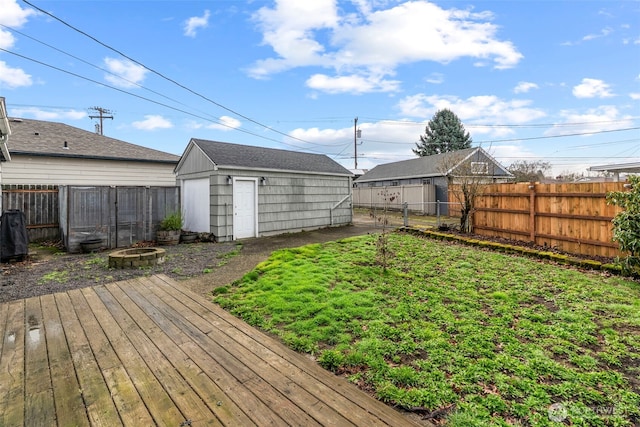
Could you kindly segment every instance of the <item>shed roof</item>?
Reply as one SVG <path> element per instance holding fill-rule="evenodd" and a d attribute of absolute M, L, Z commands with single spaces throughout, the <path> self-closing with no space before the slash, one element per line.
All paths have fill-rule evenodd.
<path fill-rule="evenodd" d="M 476 147 L 461 150 L 416 158 L 408 160 L 378 165 L 359 178 L 357 182 L 367 182 L 428 177 L 445 176 L 449 171 L 442 171 L 443 164 L 448 166 L 450 158 L 457 163 L 449 169 L 454 169 L 462 163 L 477 153 L 487 159 L 493 162 L 498 168 L 497 172 L 493 175 L 510 176 L 507 170 L 503 167 L 481 148 Z"/>
<path fill-rule="evenodd" d="M 21 119 L 11 118 L 10 122 L 12 134 L 8 142 L 8 147 L 11 154 L 25 154 L 35 156 L 78 158 L 110 160 L 120 160 L 177 164 L 179 156 L 115 139 L 101 135 L 61 123 L 27 119 Z"/>
<path fill-rule="evenodd" d="M 219 167 L 227 167 L 272 170 L 280 170 L 302 172 L 330 174 L 352 176 L 351 172 L 324 154 L 316 154 L 285 150 L 252 146 L 198 139 L 192 139 L 191 142 L 200 148 L 211 161 Z"/>

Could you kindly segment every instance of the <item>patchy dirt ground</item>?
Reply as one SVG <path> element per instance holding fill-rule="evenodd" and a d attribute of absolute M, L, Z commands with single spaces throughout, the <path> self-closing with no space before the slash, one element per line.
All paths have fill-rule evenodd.
<path fill-rule="evenodd" d="M 129 279 L 135 277 L 162 273 L 179 280 L 209 273 L 222 264 L 234 253 L 239 252 L 236 243 L 195 243 L 163 247 L 166 251 L 165 263 L 156 266 L 137 269 L 113 269 L 108 267 L 108 251 L 89 254 L 75 254 L 71 255 L 63 253 L 49 254 L 41 248 L 30 250 L 30 255 L 26 261 L 1 264 L 2 272 L 0 279 L 0 302 L 63 291 L 71 289 Z"/>
<path fill-rule="evenodd" d="M 157 274 L 164 274 L 180 282 L 195 292 L 204 295 L 210 293 L 213 288 L 230 283 L 252 270 L 258 263 L 266 259 L 276 249 L 301 246 L 306 244 L 330 241 L 376 231 L 369 225 L 355 225 L 268 237 L 244 240 L 240 243 L 197 243 L 162 246 L 166 251 L 166 261 L 162 264 L 152 267 L 136 269 L 113 269 L 108 267 L 108 251 L 91 254 L 78 254 L 54 253 L 42 248 L 32 248 L 26 261 L 0 264 L 0 303 L 25 298 L 90 286 L 125 280 L 135 277 Z"/>

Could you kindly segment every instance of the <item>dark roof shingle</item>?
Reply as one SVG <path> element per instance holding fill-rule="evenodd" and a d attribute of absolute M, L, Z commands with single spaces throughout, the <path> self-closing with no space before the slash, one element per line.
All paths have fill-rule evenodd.
<path fill-rule="evenodd" d="M 353 175 L 348 170 L 324 154 L 314 154 L 285 150 L 235 144 L 198 139 L 190 140 L 197 146 L 217 165 L 221 167 L 235 167 L 257 169 L 263 169 L 293 171 L 342 175 Z"/>
<path fill-rule="evenodd" d="M 133 144 L 101 135 L 61 123 L 27 119 L 9 119 L 12 132 L 7 144 L 11 154 L 26 154 L 38 156 L 85 158 L 91 159 L 122 160 L 178 164 L 179 156 Z"/>

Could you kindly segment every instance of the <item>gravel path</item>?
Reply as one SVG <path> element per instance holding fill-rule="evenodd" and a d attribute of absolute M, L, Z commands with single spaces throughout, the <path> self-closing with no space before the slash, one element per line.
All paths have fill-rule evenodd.
<path fill-rule="evenodd" d="M 0 285 L 0 303 L 25 298 L 90 286 L 125 280 L 135 277 L 162 273 L 180 282 L 198 294 L 207 295 L 213 288 L 230 283 L 240 278 L 269 256 L 276 249 L 301 246 L 306 244 L 338 240 L 342 238 L 376 231 L 371 224 L 357 223 L 355 225 L 268 237 L 243 240 L 239 242 L 182 244 L 173 246 L 163 246 L 167 253 L 165 263 L 150 268 L 117 270 L 108 268 L 108 251 L 92 254 L 52 254 L 42 250 L 32 251 L 27 261 L 1 264 Z"/>

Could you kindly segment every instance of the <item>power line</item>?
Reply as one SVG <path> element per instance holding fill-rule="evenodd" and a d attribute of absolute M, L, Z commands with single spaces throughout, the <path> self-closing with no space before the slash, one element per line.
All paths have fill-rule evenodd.
<path fill-rule="evenodd" d="M 556 123 L 528 124 L 464 124 L 465 128 L 479 127 L 500 128 L 528 128 L 551 127 L 562 127 L 581 126 L 597 124 L 607 124 L 625 122 L 640 120 L 640 116 L 636 116 L 623 119 L 582 122 Z M 365 117 L 365 119 L 374 121 L 400 125 L 424 125 L 428 123 L 428 121 L 421 121 L 401 120 L 369 117 Z"/>
<path fill-rule="evenodd" d="M 181 105 L 191 108 L 194 110 L 211 117 L 215 120 L 219 120 L 218 119 L 205 112 L 189 106 L 177 100 L 142 85 L 136 82 L 129 80 L 122 76 L 112 72 L 109 70 L 94 64 L 70 53 L 49 44 L 29 35 L 0 23 L 0 27 L 2 27 L 30 39 L 47 47 L 101 71 L 116 77 L 126 82 L 157 95 Z M 222 124 L 220 121 L 218 124 Z"/>
<path fill-rule="evenodd" d="M 150 102 L 181 113 L 207 121 L 211 122 L 260 138 L 281 144 L 290 145 L 278 140 L 243 129 L 230 126 L 222 122 L 217 122 L 208 118 L 200 116 L 190 112 L 162 103 L 158 101 L 135 94 L 90 78 L 60 68 L 26 56 L 1 48 L 0 51 L 2 51 L 17 56 L 24 59 L 55 70 L 90 82 L 128 95 L 145 101 Z M 316 151 L 311 149 L 306 149 L 309 151 Z"/>
<path fill-rule="evenodd" d="M 123 57 L 162 78 L 195 95 L 233 114 L 266 129 L 292 139 L 308 144 L 314 145 L 314 143 L 309 142 L 280 131 L 257 121 L 217 102 L 197 92 L 169 77 L 151 68 L 132 58 L 121 51 L 101 41 L 87 33 L 77 28 L 51 13 L 46 11 L 26 0 L 22 0 L 27 4 L 75 31 L 85 36 L 104 47 L 112 51 L 117 53 Z M 281 141 L 282 144 L 292 146 Z M 292 147 L 301 148 L 296 146 Z"/>

